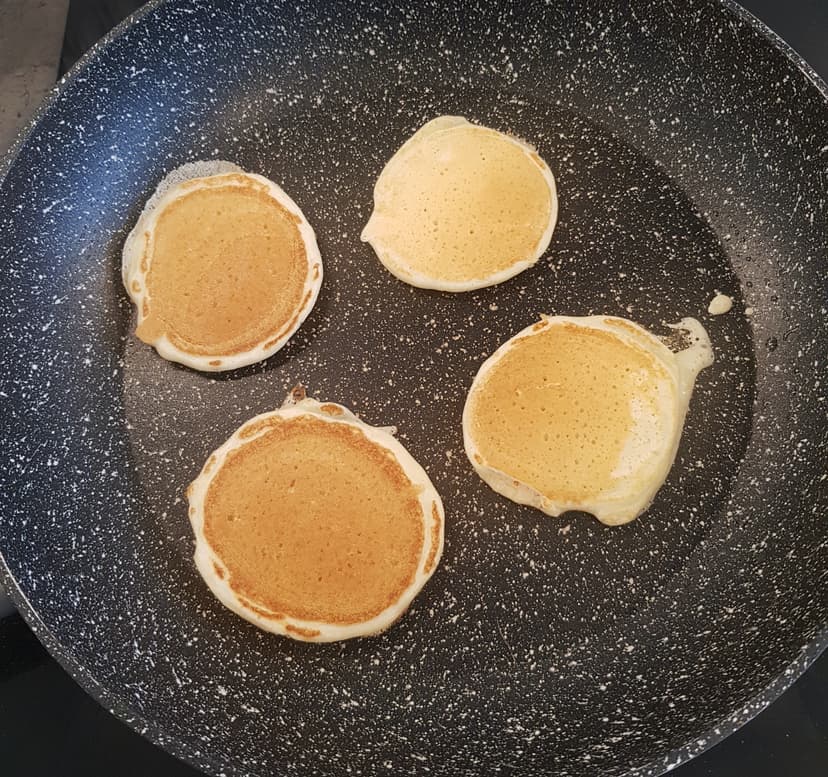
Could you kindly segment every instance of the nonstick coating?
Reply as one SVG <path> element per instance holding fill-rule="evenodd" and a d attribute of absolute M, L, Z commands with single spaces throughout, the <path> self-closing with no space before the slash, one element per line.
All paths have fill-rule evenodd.
<path fill-rule="evenodd" d="M 2 580 L 40 638 L 84 686 L 137 730 L 215 775 L 468 774 L 655 775 L 731 732 L 789 684 L 826 644 L 828 537 L 825 520 L 826 186 L 828 103 L 824 85 L 770 33 L 736 7 L 698 1 L 508 5 L 441 0 L 426 4 L 174 2 L 153 6 L 95 50 L 57 91 L 11 159 L 0 187 L 2 470 L 0 485 Z M 408 614 L 382 637 L 329 645 L 304 645 L 258 631 L 214 601 L 195 571 L 183 491 L 210 452 L 251 415 L 273 409 L 300 380 L 312 395 L 348 405 L 372 424 L 392 424 L 441 492 L 447 512 L 445 559 Z M 675 467 L 649 512 L 628 526 L 608 528 L 582 513 L 553 519 L 498 497 L 475 476 L 463 454 L 460 421 L 463 399 L 479 364 L 495 347 L 542 314 L 621 314 L 665 335 L 664 322 L 698 316 L 710 332 L 717 362 L 700 376 Z M 120 247 L 148 195 L 165 173 L 185 161 L 225 158 L 280 182 L 317 230 L 326 276 L 318 306 L 288 346 L 267 362 L 229 374 L 206 376 L 166 362 L 132 336 L 133 316 L 118 275 Z M 371 209 L 373 182 L 390 154 L 427 119 L 454 113 L 530 140 L 557 174 L 561 215 L 549 252 L 536 267 L 495 288 L 455 296 L 413 289 L 388 274 L 358 237 Z M 714 320 L 705 311 L 715 289 L 734 296 L 734 311 Z"/>

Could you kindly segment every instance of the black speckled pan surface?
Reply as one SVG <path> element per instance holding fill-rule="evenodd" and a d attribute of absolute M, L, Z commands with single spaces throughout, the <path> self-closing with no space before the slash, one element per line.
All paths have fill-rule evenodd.
<path fill-rule="evenodd" d="M 0 578 L 41 639 L 87 689 L 143 734 L 214 775 L 654 775 L 701 751 L 748 719 L 791 683 L 828 641 L 828 525 L 826 521 L 826 245 L 828 241 L 828 100 L 825 87 L 783 44 L 734 6 L 703 2 L 469 4 L 444 0 L 425 4 L 174 2 L 153 5 L 98 48 L 60 87 L 8 160 L 0 184 L 0 395 L 3 423 L 0 483 Z M 183 491 L 210 452 L 248 417 L 273 408 L 299 380 L 317 397 L 345 403 L 373 424 L 397 424 L 402 441 L 429 472 L 446 505 L 444 561 L 407 616 L 379 638 L 323 646 L 300 644 L 260 632 L 214 601 L 194 569 Z M 480 361 L 541 313 L 623 315 L 663 334 L 663 322 L 696 315 L 709 331 L 718 361 L 700 376 L 675 467 L 649 512 L 631 525 L 610 529 L 579 513 L 556 520 L 498 497 L 474 475 L 463 454 L 459 414 Z M 315 226 L 327 273 L 317 308 L 286 348 L 265 363 L 216 377 L 174 366 L 136 340 L 118 269 L 121 244 L 148 195 L 166 172 L 188 160 L 225 158 L 281 182 Z M 422 122 L 451 112 L 531 140 L 553 169 L 559 183 L 561 218 L 547 255 L 537 266 L 501 286 L 461 296 L 424 292 L 394 280 L 357 237 L 370 212 L 373 182 L 387 159 Z M 705 310 L 716 289 L 734 296 L 734 311 L 714 319 Z"/>

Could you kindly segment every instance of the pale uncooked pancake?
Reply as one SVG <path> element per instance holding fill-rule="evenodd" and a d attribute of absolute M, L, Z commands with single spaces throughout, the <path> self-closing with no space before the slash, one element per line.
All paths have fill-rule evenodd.
<path fill-rule="evenodd" d="M 374 188 L 374 210 L 362 234 L 362 240 L 370 243 L 381 262 L 398 278 L 418 287 L 456 292 L 486 287 L 507 280 L 535 263 L 548 247 L 557 218 L 557 194 L 552 172 L 531 145 L 512 136 L 471 123 L 460 117 L 444 116 L 428 122 L 403 145 L 384 168 Z"/>
<path fill-rule="evenodd" d="M 165 179 L 147 205 L 124 245 L 122 264 L 123 282 L 138 311 L 136 334 L 165 358 L 204 371 L 231 370 L 266 358 L 281 348 L 306 318 L 315 303 L 322 280 L 322 264 L 314 233 L 298 206 L 273 182 L 223 161 L 186 164 Z"/>
<path fill-rule="evenodd" d="M 400 617 L 434 571 L 443 550 L 443 504 L 427 475 L 389 430 L 365 425 L 341 405 L 305 399 L 251 419 L 212 455 L 188 490 L 190 520 L 196 537 L 195 564 L 216 597 L 234 612 L 266 630 L 304 641 L 325 642 L 375 634 L 387 629 Z"/>
<path fill-rule="evenodd" d="M 496 491 L 521 504 L 532 505 L 555 517 L 568 510 L 590 511 L 604 524 L 615 525 L 631 521 L 646 509 L 665 480 L 674 461 L 696 375 L 714 360 L 709 340 L 699 321 L 688 318 L 673 327 L 685 332 L 690 345 L 676 354 L 644 328 L 623 318 L 595 316 L 581 317 L 546 317 L 509 339 L 481 366 L 468 395 L 463 414 L 464 443 L 468 457 L 481 478 Z"/>

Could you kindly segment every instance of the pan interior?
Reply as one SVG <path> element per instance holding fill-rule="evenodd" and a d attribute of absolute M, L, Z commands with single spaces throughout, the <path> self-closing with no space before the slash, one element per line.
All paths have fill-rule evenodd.
<path fill-rule="evenodd" d="M 506 284 L 459 297 L 416 290 L 393 278 L 357 239 L 364 216 L 370 212 L 371 153 L 381 162 L 398 140 L 391 137 L 382 151 L 353 150 L 364 157 L 364 171 L 358 183 L 349 169 L 329 181 L 331 189 L 361 198 L 362 209 L 340 208 L 336 199 L 315 204 L 314 220 L 326 264 L 326 280 L 316 309 L 282 354 L 262 365 L 216 379 L 165 363 L 128 334 L 128 320 L 123 319 L 123 402 L 131 456 L 146 505 L 136 520 L 148 537 L 168 536 L 157 555 L 147 560 L 153 583 L 183 609 L 175 616 L 192 629 L 193 611 L 203 607 L 209 628 L 198 641 L 216 666 L 226 651 L 241 653 L 280 676 L 287 666 L 293 686 L 322 705 L 329 686 L 314 682 L 317 673 L 353 684 L 382 707 L 385 687 L 412 686 L 421 704 L 437 705 L 484 670 L 507 686 L 523 687 L 541 667 L 565 679 L 570 651 L 597 642 L 632 619 L 681 577 L 698 547 L 719 522 L 750 433 L 755 368 L 750 331 L 737 281 L 719 239 L 679 188 L 645 156 L 578 115 L 549 110 L 529 116 L 514 131 L 538 141 L 547 157 L 559 161 L 560 190 L 567 193 L 549 258 Z M 442 564 L 405 619 L 384 638 L 312 651 L 282 641 L 264 640 L 209 601 L 191 566 L 192 542 L 180 494 L 211 449 L 249 416 L 273 409 L 297 381 L 317 397 L 346 403 L 371 424 L 397 424 L 402 439 L 431 475 L 447 506 L 446 550 Z M 472 471 L 463 452 L 460 418 L 467 390 L 480 363 L 504 340 L 544 314 L 601 314 L 629 316 L 665 336 L 671 332 L 662 324 L 690 314 L 701 318 L 715 287 L 736 297 L 736 311 L 718 319 L 705 318 L 719 362 L 699 377 L 675 467 L 651 509 L 631 526 L 608 530 L 585 514 L 553 519 L 495 495 Z M 618 645 L 597 649 L 596 661 L 605 662 Z M 367 676 L 358 677 L 376 659 L 381 664 Z M 309 166 L 326 164 L 322 153 Z"/>

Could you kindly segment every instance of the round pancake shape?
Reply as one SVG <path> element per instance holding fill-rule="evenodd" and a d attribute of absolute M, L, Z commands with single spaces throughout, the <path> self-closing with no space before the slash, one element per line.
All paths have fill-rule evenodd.
<path fill-rule="evenodd" d="M 417 287 L 453 292 L 462 292 L 501 283 L 533 265 L 547 251 L 557 218 L 558 206 L 555 180 L 550 169 L 532 146 L 520 139 L 467 121 L 462 117 L 442 116 L 424 125 L 393 156 L 379 176 L 374 189 L 374 210 L 360 238 L 369 243 L 384 266 L 399 279 Z"/>
<path fill-rule="evenodd" d="M 264 630 L 303 641 L 326 642 L 379 634 L 400 618 L 436 568 L 442 554 L 444 515 L 441 499 L 425 472 L 387 428 L 370 427 L 341 405 L 304 399 L 247 421 L 208 460 L 187 491 L 191 524 L 196 538 L 195 565 L 214 595 L 228 608 Z"/>
<path fill-rule="evenodd" d="M 479 369 L 468 394 L 463 413 L 464 448 L 473 467 L 490 487 L 518 503 L 533 506 L 554 517 L 572 509 L 591 513 L 608 526 L 630 522 L 647 509 L 673 466 L 696 374 L 714 360 L 706 332 L 695 319 L 684 319 L 674 327 L 683 331 L 690 345 L 677 354 L 641 326 L 622 318 L 597 316 L 583 317 L 556 316 L 544 318 L 503 343 Z"/>
<path fill-rule="evenodd" d="M 314 232 L 296 203 L 276 183 L 226 162 L 191 163 L 173 171 L 157 188 L 125 242 L 122 257 L 123 284 L 137 309 L 136 336 L 154 347 L 161 357 L 201 371 L 229 371 L 267 358 L 280 349 L 307 317 L 317 298 L 322 282 L 322 263 Z"/>

